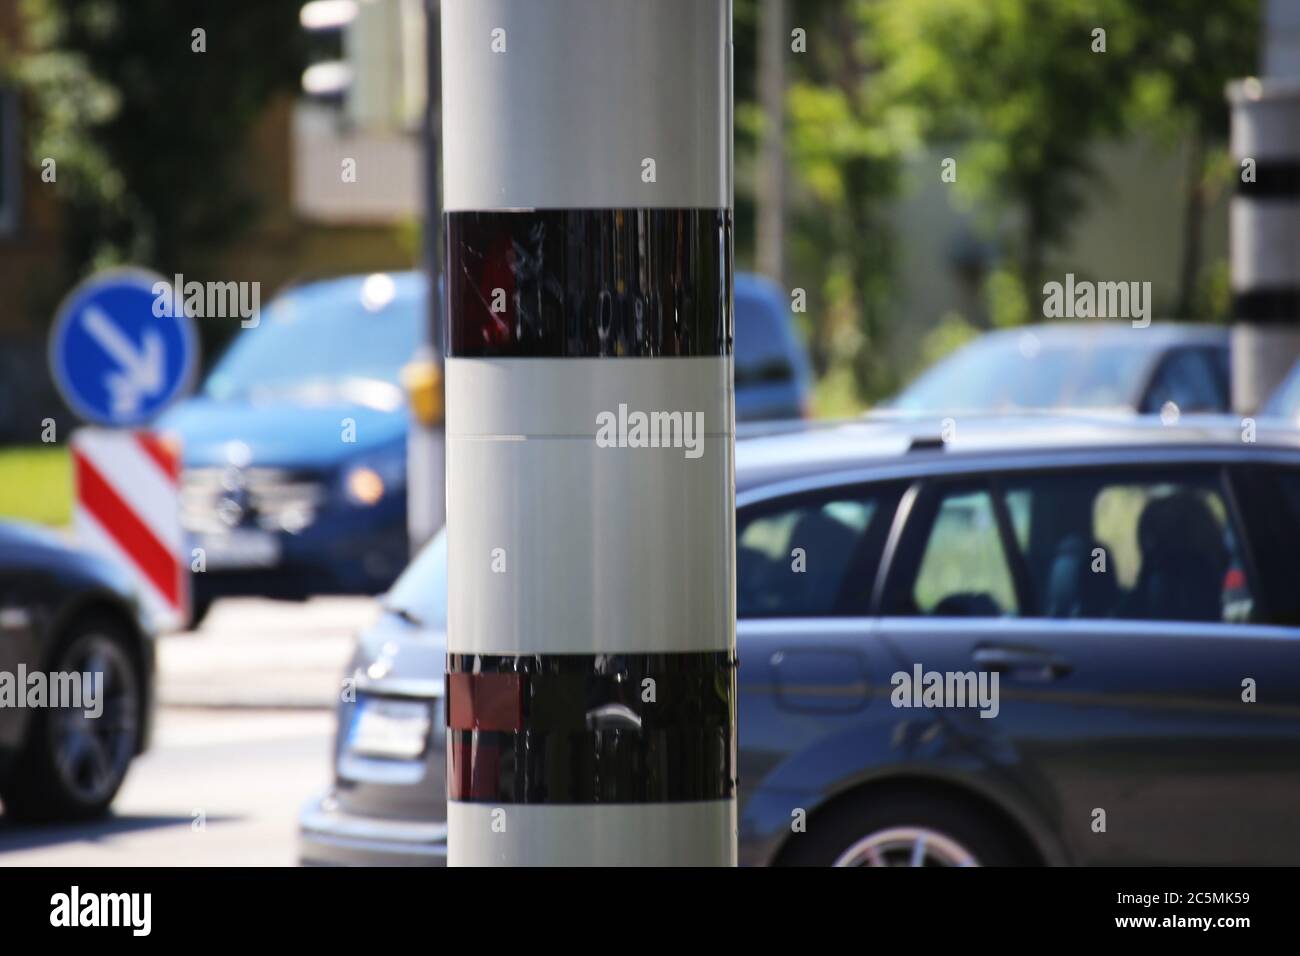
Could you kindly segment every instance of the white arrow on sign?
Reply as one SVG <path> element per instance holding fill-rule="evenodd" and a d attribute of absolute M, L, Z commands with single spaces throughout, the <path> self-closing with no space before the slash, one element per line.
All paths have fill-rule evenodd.
<path fill-rule="evenodd" d="M 134 343 L 97 307 L 89 306 L 84 313 L 84 324 L 87 332 L 122 369 L 105 375 L 105 384 L 111 396 L 114 414 L 130 416 L 136 414 L 143 398 L 161 393 L 165 384 L 163 343 L 160 335 L 154 330 L 146 330 L 141 349 L 137 351 Z"/>

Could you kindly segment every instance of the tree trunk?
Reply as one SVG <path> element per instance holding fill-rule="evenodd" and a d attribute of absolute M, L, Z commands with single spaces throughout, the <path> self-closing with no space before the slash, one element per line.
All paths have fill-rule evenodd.
<path fill-rule="evenodd" d="M 759 61 L 760 100 L 764 116 L 764 127 L 760 152 L 756 259 L 761 272 L 783 286 L 785 267 L 785 208 L 786 178 L 784 114 L 785 109 L 787 37 L 785 27 L 785 0 L 763 0 L 761 7 Z"/>
<path fill-rule="evenodd" d="M 1194 317 L 1196 304 L 1202 255 L 1202 237 L 1205 208 L 1205 198 L 1204 182 L 1206 157 L 1205 140 L 1201 130 L 1197 128 L 1193 130 L 1189 145 L 1187 172 L 1188 179 L 1185 191 L 1181 266 L 1179 280 L 1178 313 L 1174 318 L 1187 319 Z"/>
<path fill-rule="evenodd" d="M 1023 241 L 1024 245 L 1021 258 L 1022 280 L 1028 312 L 1028 322 L 1042 320 L 1042 295 L 1044 264 L 1046 252 L 1046 216 L 1051 214 L 1045 204 L 1030 200 L 1026 206 L 1026 218 Z"/>

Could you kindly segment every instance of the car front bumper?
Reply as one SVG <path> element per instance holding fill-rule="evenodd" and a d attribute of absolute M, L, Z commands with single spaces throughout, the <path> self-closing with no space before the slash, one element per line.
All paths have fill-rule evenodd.
<path fill-rule="evenodd" d="M 379 594 L 389 587 L 410 559 L 404 507 L 348 515 L 346 521 L 331 515 L 322 516 L 315 524 L 296 535 L 274 532 L 280 553 L 274 563 L 268 566 L 236 567 L 209 567 L 204 573 L 192 575 L 192 587 L 196 604 L 226 597 L 257 596 L 297 600 L 319 594 Z"/>
<path fill-rule="evenodd" d="M 302 808 L 299 818 L 299 861 L 302 865 L 325 866 L 445 866 L 447 854 L 447 827 L 445 822 L 419 822 L 358 816 L 342 811 L 329 791 L 310 799 Z"/>

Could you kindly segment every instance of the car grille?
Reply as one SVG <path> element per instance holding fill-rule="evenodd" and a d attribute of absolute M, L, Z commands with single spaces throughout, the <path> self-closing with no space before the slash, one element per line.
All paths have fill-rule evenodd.
<path fill-rule="evenodd" d="M 220 533 L 236 527 L 256 527 L 269 531 L 298 532 L 312 524 L 326 496 L 325 486 L 318 476 L 299 473 L 283 469 L 261 468 L 208 467 L 185 469 L 181 483 L 181 522 L 186 531 L 201 533 Z"/>

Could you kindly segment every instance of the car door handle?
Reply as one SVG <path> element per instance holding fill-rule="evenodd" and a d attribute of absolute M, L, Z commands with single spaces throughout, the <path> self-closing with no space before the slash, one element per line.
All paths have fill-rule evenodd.
<path fill-rule="evenodd" d="M 1058 679 L 1070 673 L 1071 667 L 1055 655 L 1039 649 L 990 645 L 976 647 L 973 654 L 974 661 L 984 669 L 1028 680 L 1048 681 Z"/>

